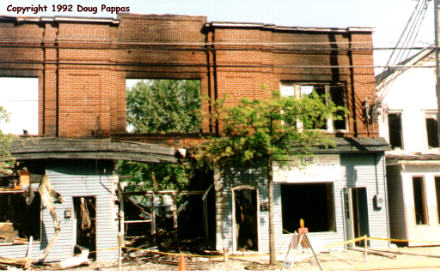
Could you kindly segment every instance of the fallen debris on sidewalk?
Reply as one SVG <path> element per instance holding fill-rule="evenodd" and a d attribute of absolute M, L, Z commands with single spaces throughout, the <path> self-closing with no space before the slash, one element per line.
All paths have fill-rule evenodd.
<path fill-rule="evenodd" d="M 89 265 L 90 263 L 88 258 L 89 254 L 89 249 L 83 248 L 77 245 L 81 250 L 81 253 L 73 257 L 69 258 L 57 263 L 52 264 L 51 266 L 55 269 L 61 270 L 63 269 L 67 269 L 80 266 L 81 265 Z"/>

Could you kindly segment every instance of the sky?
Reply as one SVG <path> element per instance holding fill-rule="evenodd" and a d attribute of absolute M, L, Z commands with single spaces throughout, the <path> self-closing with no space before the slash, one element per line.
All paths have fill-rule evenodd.
<path fill-rule="evenodd" d="M 197 15 L 206 16 L 208 21 L 249 22 L 271 24 L 282 26 L 329 27 L 340 27 L 345 28 L 350 26 L 365 27 L 374 27 L 373 42 L 375 47 L 392 47 L 397 41 L 417 2 L 416 0 L 372 0 L 366 1 L 356 0 L 239 0 L 97 0 L 0 0 L 0 16 L 69 16 L 92 17 L 116 17 L 115 8 L 137 14 L 164 14 Z M 15 91 L 10 94 L 0 93 L 0 105 L 7 107 L 12 119 L 8 126 L 0 124 L 0 128 L 5 132 L 20 133 L 25 126 L 31 134 L 37 134 L 37 113 L 36 106 L 38 83 L 35 79 L 14 81 L 10 79 L 0 78 L 0 88 L 8 89 L 15 84 L 20 83 L 21 88 L 28 91 Z M 426 46 L 433 44 L 434 39 L 433 4 L 432 0 L 428 4 L 425 18 L 417 39 L 417 45 Z M 382 65 L 386 63 L 389 50 L 374 50 L 375 65 Z M 35 106 L 25 104 L 26 111 L 16 106 L 17 102 L 11 102 L 17 99 L 21 100 L 34 101 Z M 28 123 L 22 125 L 20 118 Z M 36 7 L 43 7 L 39 11 Z"/>

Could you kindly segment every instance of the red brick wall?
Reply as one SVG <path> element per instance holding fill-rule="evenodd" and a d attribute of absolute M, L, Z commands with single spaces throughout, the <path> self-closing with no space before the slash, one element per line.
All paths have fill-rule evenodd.
<path fill-rule="evenodd" d="M 119 16 L 119 25 L 108 22 L 72 22 L 60 20 L 52 22 L 30 22 L 14 23 L 6 20 L 0 21 L 0 76 L 33 76 L 39 78 L 39 134 L 51 136 L 85 137 L 125 132 L 125 79 L 130 78 L 160 78 L 197 79 L 201 80 L 202 94 L 214 98 L 228 95 L 227 103 L 235 104 L 241 96 L 259 99 L 269 98 L 271 89 L 278 89 L 281 79 L 296 82 L 336 82 L 346 84 L 348 106 L 350 110 L 350 135 L 364 137 L 372 136 L 372 127 L 365 124 L 362 115 L 362 101 L 374 95 L 374 77 L 372 51 L 358 50 L 348 42 L 362 42 L 362 47 L 371 47 L 371 32 L 331 31 L 287 28 L 283 29 L 260 25 L 247 26 L 206 24 L 206 18 L 197 16 L 147 15 L 127 15 Z M 203 119 L 203 132 L 215 132 L 215 125 Z M 202 105 L 203 112 L 209 111 L 209 102 L 205 100 Z M 266 86 L 269 90 L 263 90 L 262 86 Z M 377 136 L 377 125 L 374 130 Z M 332 45 L 328 42 L 338 42 Z"/>

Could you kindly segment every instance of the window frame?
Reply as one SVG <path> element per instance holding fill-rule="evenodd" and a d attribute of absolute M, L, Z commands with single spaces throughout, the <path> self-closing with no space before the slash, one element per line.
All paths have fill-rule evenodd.
<path fill-rule="evenodd" d="M 284 81 L 280 81 L 279 86 L 281 96 L 288 97 L 293 96 L 297 98 L 301 98 L 301 87 L 306 86 L 313 86 L 324 87 L 326 97 L 325 102 L 326 104 L 332 100 L 331 93 L 331 87 L 341 87 L 343 92 L 342 96 L 343 98 L 343 106 L 347 107 L 348 103 L 347 102 L 346 92 L 347 88 L 345 83 L 339 83 L 317 82 L 302 82 Z M 339 132 L 341 133 L 345 133 L 349 132 L 349 119 L 347 115 L 344 119 L 344 123 L 345 129 L 335 129 L 334 121 L 331 117 L 327 119 L 326 125 L 326 129 L 316 129 L 330 133 L 335 133 Z M 283 86 L 293 87 L 293 95 L 289 95 L 283 94 Z M 300 129 L 302 128 L 301 122 L 298 121 L 297 127 Z"/>

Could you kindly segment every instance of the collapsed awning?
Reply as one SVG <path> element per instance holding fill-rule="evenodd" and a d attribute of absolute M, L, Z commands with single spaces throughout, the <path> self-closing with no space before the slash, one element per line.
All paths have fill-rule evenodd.
<path fill-rule="evenodd" d="M 428 153 L 412 152 L 408 152 L 398 151 L 396 152 L 391 152 L 386 154 L 386 159 L 387 165 L 407 165 L 428 166 L 440 166 L 440 154 L 436 153 Z"/>
<path fill-rule="evenodd" d="M 111 160 L 125 160 L 157 163 L 161 162 L 172 163 L 176 163 L 178 158 L 175 149 L 164 145 L 125 141 L 121 141 L 112 139 L 80 138 L 42 137 L 22 137 L 13 140 L 10 149 L 11 155 L 17 160 L 57 159 L 88 159 Z"/>
<path fill-rule="evenodd" d="M 311 151 L 316 154 L 340 154 L 363 153 L 381 153 L 389 150 L 390 149 L 388 144 L 384 138 L 358 138 L 354 137 L 350 138 L 335 137 L 330 139 L 335 143 L 331 146 L 314 146 Z"/>

